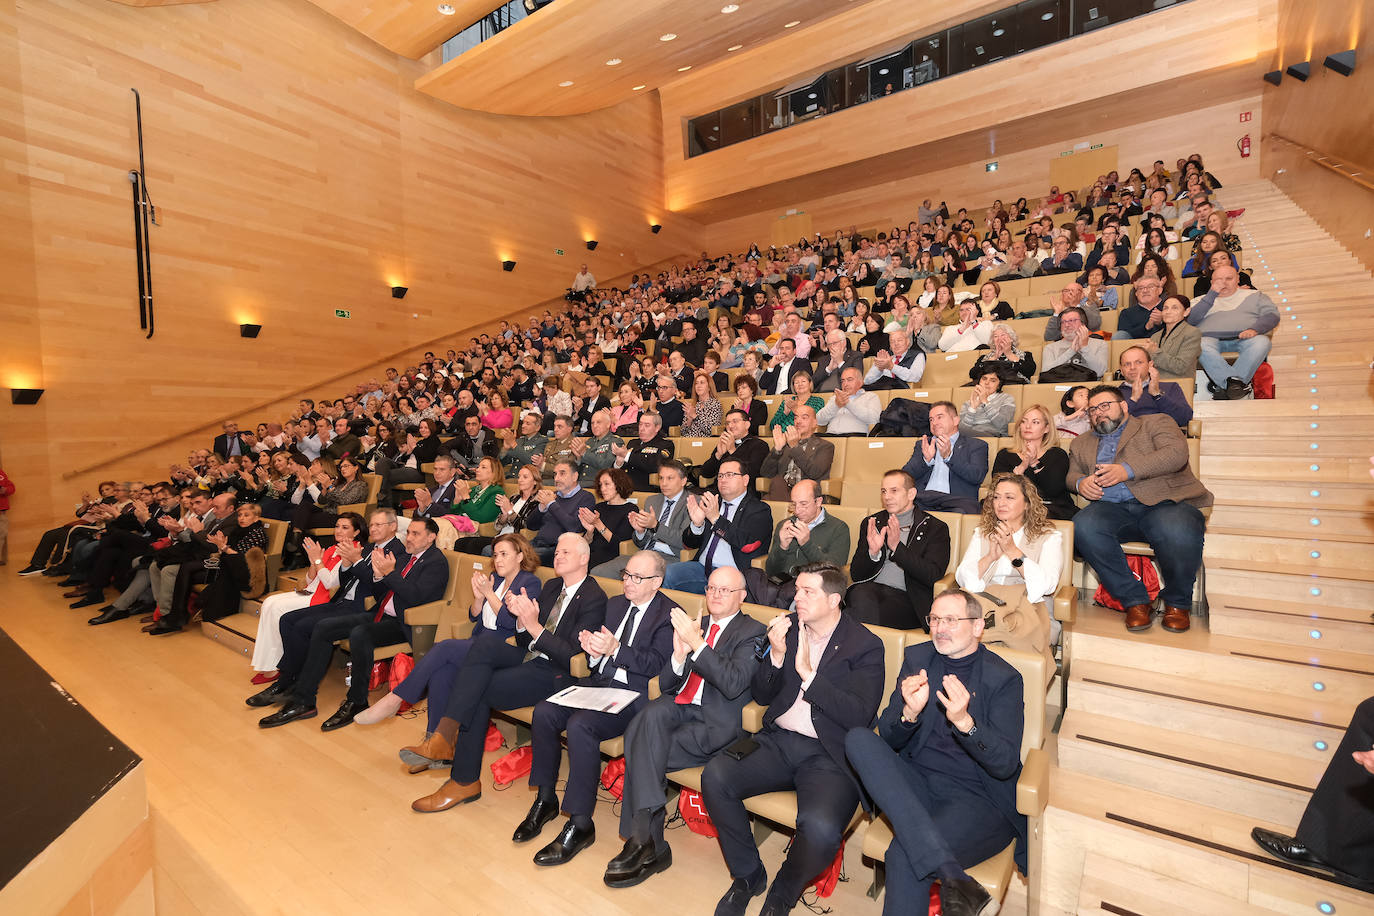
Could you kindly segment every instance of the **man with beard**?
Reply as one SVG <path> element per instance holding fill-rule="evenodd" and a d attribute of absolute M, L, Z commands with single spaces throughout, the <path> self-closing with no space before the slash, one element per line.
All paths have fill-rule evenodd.
<path fill-rule="evenodd" d="M 1205 519 L 1199 510 L 1212 504 L 1212 495 L 1189 469 L 1186 438 L 1173 419 L 1162 414 L 1131 417 L 1123 392 L 1113 385 L 1099 385 L 1090 392 L 1088 406 L 1089 430 L 1072 441 L 1067 486 L 1090 502 L 1074 517 L 1075 547 L 1096 573 L 1101 583 L 1125 610 L 1125 625 L 1130 632 L 1146 631 L 1153 624 L 1152 603 L 1143 583 L 1130 571 L 1120 542 L 1143 539 L 1153 548 L 1164 582 L 1159 596 L 1164 605 L 1163 628 L 1175 633 L 1188 630 L 1194 583 L 1201 562 Z"/>

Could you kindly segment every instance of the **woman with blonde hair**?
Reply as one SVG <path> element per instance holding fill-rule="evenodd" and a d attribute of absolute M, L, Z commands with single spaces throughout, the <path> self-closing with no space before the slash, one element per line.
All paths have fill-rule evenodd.
<path fill-rule="evenodd" d="M 1031 482 L 1046 505 L 1051 518 L 1069 520 L 1077 511 L 1066 486 L 1066 478 L 1069 468 L 1068 454 L 1059 445 L 1059 435 L 1048 407 L 1040 404 L 1033 404 L 1025 408 L 1011 429 L 1012 447 L 999 450 L 994 460 L 993 474 L 1008 473 L 1023 476 Z"/>
<path fill-rule="evenodd" d="M 707 437 L 715 435 L 716 428 L 721 424 L 723 413 L 711 374 L 699 369 L 693 373 L 691 397 L 684 401 L 684 420 L 681 430 L 681 435 L 687 437 Z"/>

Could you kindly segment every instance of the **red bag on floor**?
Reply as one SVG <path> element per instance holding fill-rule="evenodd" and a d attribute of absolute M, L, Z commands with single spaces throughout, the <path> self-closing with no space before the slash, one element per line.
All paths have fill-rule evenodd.
<path fill-rule="evenodd" d="M 391 692 L 395 692 L 399 686 L 415 667 L 413 656 L 407 653 L 401 653 L 394 657 L 391 661 L 388 679 L 389 688 Z M 412 704 L 404 700 L 397 711 L 398 715 L 404 713 L 410 709 Z"/>
<path fill-rule="evenodd" d="M 1251 380 L 1251 384 L 1255 399 L 1273 399 L 1275 395 L 1275 381 L 1273 368 L 1266 360 L 1257 369 Z"/>
<path fill-rule="evenodd" d="M 713 838 L 717 837 L 718 833 L 705 808 L 703 800 L 699 793 L 689 788 L 683 787 L 680 792 L 678 810 L 689 829 L 700 835 Z"/>
<path fill-rule="evenodd" d="M 1158 574 L 1149 558 L 1141 555 L 1126 555 L 1126 561 L 1134 576 L 1145 585 L 1149 598 L 1152 602 L 1159 593 L 1161 586 Z M 1123 606 L 1114 598 L 1110 594 L 1103 585 L 1099 585 L 1094 595 L 1094 603 L 1118 611 L 1124 611 Z"/>
<path fill-rule="evenodd" d="M 532 765 L 532 748 L 529 744 L 517 748 L 495 761 L 490 765 L 495 787 L 502 788 L 530 772 Z"/>
<path fill-rule="evenodd" d="M 611 759 L 604 768 L 600 780 L 602 787 L 618 800 L 622 799 L 625 768 L 624 755 Z"/>
<path fill-rule="evenodd" d="M 374 690 L 385 684 L 389 684 L 389 676 L 390 664 L 389 660 L 374 661 L 369 674 L 368 687 L 369 691 Z"/>
<path fill-rule="evenodd" d="M 836 857 L 826 869 L 810 883 L 815 889 L 817 896 L 822 898 L 830 896 L 834 891 L 843 868 L 843 862 L 844 848 L 842 844 L 837 852 Z"/>
<path fill-rule="evenodd" d="M 938 882 L 932 884 L 930 890 L 930 895 L 928 912 L 927 916 L 942 916 L 943 912 Z"/>
<path fill-rule="evenodd" d="M 498 727 L 493 723 L 489 723 L 489 728 L 485 738 L 484 751 L 489 752 L 500 748 L 504 743 L 504 737 Z"/>

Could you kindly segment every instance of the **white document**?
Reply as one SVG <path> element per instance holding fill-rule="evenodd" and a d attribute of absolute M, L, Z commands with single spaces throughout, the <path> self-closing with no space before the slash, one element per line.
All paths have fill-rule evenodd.
<path fill-rule="evenodd" d="M 591 687 L 574 685 L 564 689 L 549 697 L 549 701 L 566 707 L 593 710 L 606 713 L 617 714 L 629 706 L 640 696 L 638 692 L 626 689 L 605 687 Z"/>

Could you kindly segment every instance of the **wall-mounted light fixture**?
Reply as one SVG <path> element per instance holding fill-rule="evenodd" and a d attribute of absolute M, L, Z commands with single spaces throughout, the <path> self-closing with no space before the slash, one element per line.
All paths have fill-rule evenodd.
<path fill-rule="evenodd" d="M 1352 49 L 1327 56 L 1323 63 L 1325 67 L 1347 77 L 1351 75 L 1355 67 L 1355 50 Z"/>
<path fill-rule="evenodd" d="M 586 240 L 586 248 L 590 251 L 595 251 L 599 243 L 595 240 Z"/>
<path fill-rule="evenodd" d="M 1302 82 L 1307 81 L 1310 75 L 1310 63 L 1308 60 L 1288 66 L 1285 70 L 1286 74 Z"/>
<path fill-rule="evenodd" d="M 513 260 L 502 260 L 502 269 L 507 272 L 512 272 L 515 268 L 517 262 Z"/>
<path fill-rule="evenodd" d="M 1266 73 L 1263 76 L 1264 81 L 1276 86 L 1280 85 L 1284 73 L 1280 70 L 1274 70 Z"/>
<path fill-rule="evenodd" d="M 649 227 L 652 233 L 657 234 L 661 231 L 662 227 L 660 224 L 653 224 Z"/>
<path fill-rule="evenodd" d="M 391 294 L 394 299 L 404 299 L 408 291 L 408 287 L 402 286 L 391 286 Z"/>
<path fill-rule="evenodd" d="M 241 338 L 257 338 L 262 328 L 259 324 L 244 323 L 239 325 Z"/>
<path fill-rule="evenodd" d="M 39 401 L 45 390 L 40 388 L 34 389 L 27 389 L 13 388 L 11 391 L 11 401 L 13 405 L 36 405 Z"/>

